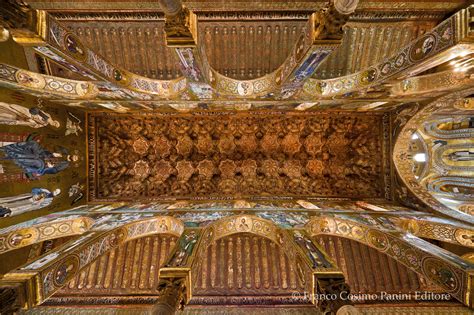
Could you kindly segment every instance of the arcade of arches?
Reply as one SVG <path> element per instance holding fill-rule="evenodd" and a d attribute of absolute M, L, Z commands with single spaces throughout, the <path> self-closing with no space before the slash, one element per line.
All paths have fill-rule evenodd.
<path fill-rule="evenodd" d="M 465 0 L 324 0 L 258 1 L 160 0 L 122 1 L 0 0 L 0 314 L 469 314 L 473 314 L 474 298 L 474 8 Z"/>

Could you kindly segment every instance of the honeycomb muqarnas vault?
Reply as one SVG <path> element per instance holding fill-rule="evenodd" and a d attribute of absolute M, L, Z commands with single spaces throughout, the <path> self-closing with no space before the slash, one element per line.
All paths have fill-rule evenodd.
<path fill-rule="evenodd" d="M 467 0 L 396 1 L 388 0 L 194 1 L 164 0 L 120 1 L 0 0 L 0 314 L 325 314 L 342 315 L 471 314 L 473 306 L 474 260 L 474 8 Z"/>
<path fill-rule="evenodd" d="M 189 199 L 233 196 L 237 199 L 256 196 L 333 197 L 384 198 L 386 183 L 385 172 L 390 173 L 386 150 L 389 143 L 384 142 L 389 117 L 381 113 L 367 114 L 340 112 L 322 113 L 274 112 L 256 111 L 251 113 L 199 112 L 192 114 L 163 114 L 136 116 L 97 113 L 89 115 L 89 133 L 90 175 L 90 198 L 96 200 L 120 200 L 172 198 Z"/>

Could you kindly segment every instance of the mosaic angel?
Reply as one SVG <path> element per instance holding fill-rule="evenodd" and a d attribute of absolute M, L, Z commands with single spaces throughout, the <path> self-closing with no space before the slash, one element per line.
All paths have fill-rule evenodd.
<path fill-rule="evenodd" d="M 71 204 L 72 205 L 73 205 L 79 201 L 84 197 L 84 185 L 78 182 L 70 187 L 68 191 L 68 194 L 71 199 L 72 199 Z"/>
<path fill-rule="evenodd" d="M 56 128 L 60 128 L 60 124 L 57 120 L 53 120 L 51 116 L 47 113 L 40 109 L 36 107 L 29 108 L 19 105 L 0 102 L 0 124 L 9 125 L 16 125 L 27 126 L 33 128 L 41 128 L 50 125 Z"/>
<path fill-rule="evenodd" d="M 81 120 L 71 113 L 69 111 L 68 114 L 70 117 L 67 118 L 66 124 L 66 128 L 65 135 L 73 135 L 78 136 L 78 133 L 80 133 L 83 131 L 80 125 L 81 125 Z"/>
<path fill-rule="evenodd" d="M 52 192 L 47 189 L 43 188 L 33 188 L 30 193 L 21 194 L 16 196 L 6 197 L 0 198 L 0 217 L 13 216 L 18 215 L 23 213 L 40 209 L 49 206 L 55 198 L 61 193 L 61 189 L 57 189 Z"/>

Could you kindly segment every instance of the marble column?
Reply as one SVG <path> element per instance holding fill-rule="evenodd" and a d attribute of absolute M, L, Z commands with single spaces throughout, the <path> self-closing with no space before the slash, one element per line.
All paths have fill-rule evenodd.
<path fill-rule="evenodd" d="M 180 0 L 158 0 L 159 4 L 161 8 L 166 16 L 170 16 L 177 15 L 182 9 L 182 1 Z"/>

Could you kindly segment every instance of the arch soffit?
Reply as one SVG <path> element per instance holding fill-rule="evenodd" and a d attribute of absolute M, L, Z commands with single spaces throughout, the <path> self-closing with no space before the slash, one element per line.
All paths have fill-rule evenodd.
<path fill-rule="evenodd" d="M 126 233 L 126 237 L 125 241 L 157 234 L 165 234 L 172 235 L 178 237 L 183 233 L 184 229 L 184 223 L 180 220 L 171 216 L 156 216 L 128 223 L 118 229 L 123 229 Z"/>
<path fill-rule="evenodd" d="M 27 227 L 22 227 L 16 230 L 0 235 L 0 254 L 47 240 L 76 235 L 81 235 L 87 232 L 93 231 L 94 218 L 84 216 L 76 218 L 38 224 Z M 124 241 L 130 240 L 156 234 L 167 234 L 179 237 L 184 230 L 184 223 L 180 220 L 170 216 L 156 216 L 150 218 L 134 221 L 117 228 L 126 232 Z M 109 232 L 116 230 L 112 229 Z"/>
<path fill-rule="evenodd" d="M 215 222 L 208 227 L 212 234 L 210 240 L 212 242 L 227 236 L 239 233 L 249 233 L 266 238 L 280 245 L 280 243 L 278 238 L 281 230 L 274 222 L 252 215 L 237 215 L 223 218 Z"/>
<path fill-rule="evenodd" d="M 402 230 L 422 238 L 434 239 L 459 245 L 474 248 L 474 228 L 468 225 L 454 222 L 448 223 L 436 222 L 419 218 L 415 219 L 409 218 L 399 218 L 393 222 Z"/>
<path fill-rule="evenodd" d="M 305 228 L 308 234 L 312 237 L 319 235 L 328 235 L 342 237 L 357 241 L 383 252 L 388 250 L 391 241 L 402 237 L 404 232 L 394 231 L 384 231 L 362 223 L 351 220 L 326 216 L 312 218 L 306 225 Z M 429 238 L 456 243 L 463 246 L 474 247 L 467 239 L 474 235 L 474 229 L 464 224 L 455 225 L 453 224 L 406 218 L 399 218 L 394 223 L 397 227 L 406 232 L 420 237 Z M 444 237 L 449 234 L 450 237 Z"/>
<path fill-rule="evenodd" d="M 90 230 L 95 221 L 92 218 L 83 216 L 76 218 L 37 224 L 26 227 L 21 227 L 17 229 L 0 235 L 0 254 L 16 249 L 24 247 L 45 241 L 69 236 L 80 235 Z"/>

